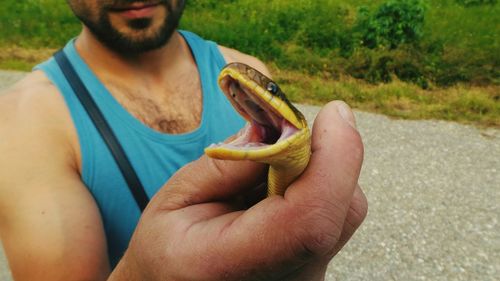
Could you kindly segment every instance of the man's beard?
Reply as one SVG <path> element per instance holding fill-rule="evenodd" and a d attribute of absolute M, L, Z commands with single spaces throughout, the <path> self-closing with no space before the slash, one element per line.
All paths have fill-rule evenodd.
<path fill-rule="evenodd" d="M 155 32 L 141 37 L 137 35 L 134 39 L 126 34 L 123 34 L 113 27 L 108 16 L 107 9 L 103 8 L 99 13 L 97 22 L 93 22 L 87 16 L 75 14 L 79 18 L 97 39 L 109 48 L 121 54 L 138 54 L 157 49 L 163 46 L 167 43 L 178 26 L 184 7 L 184 1 L 180 1 L 176 10 L 174 10 L 170 2 L 164 0 L 159 4 L 164 6 L 167 11 L 164 22 L 157 28 Z M 139 18 L 130 20 L 127 22 L 129 29 L 137 31 L 146 31 L 152 24 L 152 18 Z M 137 2 L 135 1 L 120 1 L 123 2 Z"/>

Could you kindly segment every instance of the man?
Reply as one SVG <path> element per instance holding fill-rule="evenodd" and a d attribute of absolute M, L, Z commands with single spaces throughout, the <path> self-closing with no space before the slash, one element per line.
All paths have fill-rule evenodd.
<path fill-rule="evenodd" d="M 335 102 L 327 105 L 318 117 L 313 132 L 313 152 L 310 164 L 302 176 L 292 184 L 284 197 L 275 196 L 261 201 L 249 209 L 234 203 L 241 195 L 251 193 L 263 180 L 266 168 L 256 163 L 217 161 L 201 156 L 204 147 L 234 134 L 244 124 L 216 87 L 216 76 L 223 64 L 235 61 L 244 62 L 269 75 L 264 65 L 255 58 L 202 39 L 194 34 L 176 29 L 184 7 L 184 1 L 68 0 L 70 7 L 85 26 L 78 38 L 69 42 L 64 51 L 117 135 L 152 200 L 142 216 L 107 148 L 53 59 L 44 63 L 0 97 L 0 233 L 15 280 L 209 280 L 322 280 L 329 260 L 340 250 L 361 223 L 366 213 L 366 200 L 357 183 L 362 160 L 362 146 L 351 112 L 345 103 Z M 192 161 L 174 175 L 175 171 Z"/>

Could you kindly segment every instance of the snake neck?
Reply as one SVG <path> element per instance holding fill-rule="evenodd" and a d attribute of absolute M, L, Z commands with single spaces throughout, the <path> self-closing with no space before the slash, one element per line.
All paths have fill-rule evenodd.
<path fill-rule="evenodd" d="M 287 188 L 300 174 L 300 172 L 296 173 L 290 173 L 289 169 L 284 169 L 280 167 L 270 166 L 268 176 L 268 191 L 267 196 L 271 196 L 276 195 L 283 196 Z"/>
<path fill-rule="evenodd" d="M 308 164 L 311 152 L 310 145 L 310 133 L 308 129 L 301 133 L 294 143 L 290 143 L 290 145 L 280 153 L 274 155 L 266 159 L 260 159 L 260 161 L 270 165 L 268 176 L 268 196 L 277 195 L 283 196 L 287 187 L 304 171 Z"/>

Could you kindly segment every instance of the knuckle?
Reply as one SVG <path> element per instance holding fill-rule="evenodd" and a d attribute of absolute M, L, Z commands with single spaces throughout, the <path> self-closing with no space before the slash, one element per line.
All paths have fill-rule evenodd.
<path fill-rule="evenodd" d="M 364 155 L 364 147 L 361 135 L 359 132 L 360 131 L 352 130 L 349 137 L 349 142 L 351 146 L 351 151 L 353 158 L 358 160 L 363 159 Z"/>
<path fill-rule="evenodd" d="M 159 211 L 169 211 L 196 204 L 198 200 L 195 192 L 192 192 L 193 184 L 191 181 L 191 177 L 187 177 L 184 175 L 175 174 L 156 194 L 151 200 L 149 208 Z M 183 173 L 183 168 L 178 172 Z"/>
<path fill-rule="evenodd" d="M 368 214 L 368 202 L 366 198 L 367 197 L 362 196 L 364 197 L 355 200 L 355 203 L 353 207 L 356 214 L 361 222 L 365 219 Z"/>
<path fill-rule="evenodd" d="M 349 214 L 348 218 L 348 222 L 354 227 L 357 228 L 364 220 L 367 217 L 368 213 L 368 203 L 367 199 L 364 195 L 360 189 L 360 193 L 356 192 L 351 202 L 348 213 Z"/>
<path fill-rule="evenodd" d="M 301 243 L 303 250 L 303 255 L 307 257 L 311 256 L 315 257 L 328 255 L 338 242 L 341 234 L 343 223 L 340 212 L 342 208 L 330 202 L 318 202 L 320 203 L 311 204 L 305 209 L 310 211 L 304 212 L 299 221 L 300 227 L 298 227 L 297 238 Z M 326 203 L 329 206 L 325 206 Z"/>
<path fill-rule="evenodd" d="M 345 222 L 345 226 L 344 228 L 349 230 L 349 231 L 353 233 L 356 231 L 363 221 L 366 215 L 364 215 L 358 212 L 359 211 L 352 208 L 351 208 L 347 217 L 346 218 Z"/>
<path fill-rule="evenodd" d="M 209 172 L 210 173 L 212 174 L 214 178 L 222 179 L 226 174 L 225 171 L 226 169 L 225 164 L 227 162 L 210 158 L 206 158 L 208 162 Z"/>

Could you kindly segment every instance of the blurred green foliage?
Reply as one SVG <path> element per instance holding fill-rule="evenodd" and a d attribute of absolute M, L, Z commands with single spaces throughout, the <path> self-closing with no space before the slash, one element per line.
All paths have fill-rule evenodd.
<path fill-rule="evenodd" d="M 0 7 L 0 44 L 5 45 L 13 45 L 30 48 L 45 47 L 58 47 L 65 43 L 68 39 L 77 35 L 81 27 L 78 21 L 73 15 L 67 6 L 66 1 L 50 0 L 24 0 L 20 1 L 10 0 L 2 0 Z"/>
<path fill-rule="evenodd" d="M 433 84 L 441 86 L 450 86 L 460 82 L 483 85 L 500 84 L 500 6 L 496 0 L 349 0 L 281 0 L 265 1 L 243 0 L 187 0 L 187 6 L 181 26 L 219 43 L 259 57 L 269 63 L 273 63 L 282 68 L 333 77 L 348 75 L 374 83 L 389 82 L 395 77 L 418 85 L 423 88 Z M 0 45 L 33 48 L 47 47 L 56 48 L 62 46 L 68 39 L 77 35 L 81 27 L 69 10 L 65 1 L 49 0 L 3 0 L 0 10 Z"/>
<path fill-rule="evenodd" d="M 387 47 L 394 49 L 405 43 L 418 43 L 422 36 L 423 30 L 425 11 L 425 7 L 423 1 L 419 0 L 391 0 L 381 5 L 374 13 L 370 13 L 370 10 L 364 6 L 359 9 L 357 24 L 355 31 L 361 34 L 362 45 L 370 48 Z"/>
<path fill-rule="evenodd" d="M 433 84 L 440 86 L 450 86 L 460 82 L 484 85 L 500 83 L 500 5 L 489 0 L 476 5 L 458 3 L 462 0 L 376 0 L 372 1 L 354 0 L 304 0 L 300 1 L 276 0 L 264 3 L 248 0 L 191 0 L 183 22 L 183 26 L 215 41 L 244 51 L 285 68 L 305 71 L 311 74 L 325 73 L 334 77 L 347 74 L 373 83 L 390 82 L 395 75 L 400 79 L 426 88 Z"/>
<path fill-rule="evenodd" d="M 485 5 L 492 4 L 496 4 L 497 2 L 497 0 L 456 0 L 456 2 L 465 6 Z"/>

